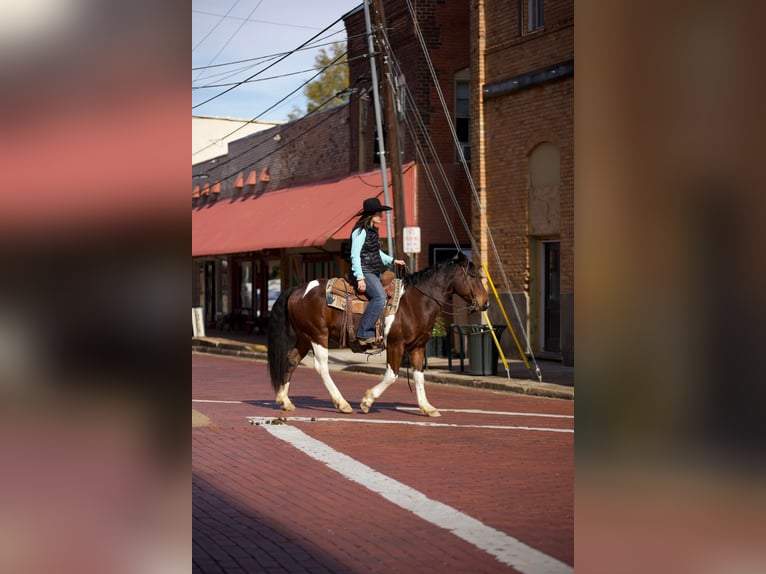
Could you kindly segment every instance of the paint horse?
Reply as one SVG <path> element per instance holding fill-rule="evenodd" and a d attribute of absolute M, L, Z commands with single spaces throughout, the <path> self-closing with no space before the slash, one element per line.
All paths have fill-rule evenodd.
<path fill-rule="evenodd" d="M 437 418 L 441 413 L 427 401 L 424 383 L 425 345 L 430 337 L 436 316 L 455 293 L 467 302 L 469 313 L 488 308 L 489 298 L 477 268 L 461 252 L 455 259 L 404 277 L 397 312 L 387 318 L 383 331 L 387 366 L 383 380 L 365 393 L 360 405 L 362 411 L 367 414 L 373 404 L 397 378 L 404 354 L 409 354 L 409 364 L 413 367 L 417 401 L 422 414 Z M 336 408 L 341 412 L 350 413 L 352 409 L 331 378 L 328 365 L 330 339 L 339 343 L 344 335 L 344 312 L 327 305 L 325 291 L 327 280 L 319 280 L 285 290 L 272 307 L 268 336 L 268 359 L 270 378 L 276 394 L 276 401 L 286 412 L 296 409 L 288 395 L 291 376 L 309 350 L 313 351 L 315 369 L 324 383 Z M 288 326 L 295 332 L 295 344 L 290 348 Z"/>

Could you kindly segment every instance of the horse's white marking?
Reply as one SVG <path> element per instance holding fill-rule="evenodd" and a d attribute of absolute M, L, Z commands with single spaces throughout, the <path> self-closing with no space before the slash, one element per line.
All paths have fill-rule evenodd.
<path fill-rule="evenodd" d="M 328 364 L 329 352 L 327 348 L 312 342 L 312 347 L 314 358 L 314 365 L 315 371 L 319 374 L 329 393 L 335 406 L 346 412 L 351 412 L 352 410 L 350 406 L 344 398 L 332 379 L 330 373 Z"/>
<path fill-rule="evenodd" d="M 388 387 L 396 381 L 398 376 L 391 368 L 387 363 L 385 373 L 383 378 L 380 383 L 379 383 L 372 388 L 370 390 L 374 399 L 378 399 Z"/>
<path fill-rule="evenodd" d="M 305 417 L 289 416 L 288 422 L 352 422 L 381 424 L 404 425 L 431 427 L 466 428 L 475 429 L 504 430 L 515 430 L 545 432 L 568 433 L 574 433 L 573 429 L 561 429 L 545 427 L 514 426 L 506 425 L 485 425 L 471 424 L 441 423 L 426 421 L 410 421 L 362 418 Z M 251 416 L 247 418 L 251 424 L 267 424 L 276 417 Z"/>
<path fill-rule="evenodd" d="M 313 280 L 308 283 L 304 292 L 301 298 L 305 297 L 312 289 L 318 286 L 319 286 L 319 282 L 317 280 Z"/>
<path fill-rule="evenodd" d="M 385 317 L 384 322 L 384 338 L 388 339 L 387 338 L 391 328 L 391 326 L 395 318 L 395 314 L 393 314 Z"/>
<path fill-rule="evenodd" d="M 495 411 L 488 411 L 477 409 L 438 409 L 443 412 L 451 412 L 473 414 L 488 414 L 497 415 L 520 416 L 538 417 L 557 418 L 566 418 L 573 419 L 574 415 L 564 415 L 537 413 L 517 412 Z M 417 411 L 418 409 L 414 407 L 405 407 L 397 406 L 396 409 L 406 411 Z"/>
<path fill-rule="evenodd" d="M 415 383 L 416 395 L 417 401 L 421 411 L 425 413 L 430 413 L 436 410 L 428 401 L 426 395 L 424 381 L 424 375 L 423 371 L 415 370 L 413 376 Z M 437 412 L 434 416 L 438 416 Z"/>
<path fill-rule="evenodd" d="M 290 382 L 288 381 L 279 387 L 276 396 L 276 403 L 282 405 L 283 410 L 291 411 L 296 409 L 292 403 L 289 398 L 289 392 Z"/>
<path fill-rule="evenodd" d="M 540 573 L 573 573 L 574 568 L 527 545 L 515 538 L 491 527 L 447 505 L 427 497 L 422 493 L 375 470 L 307 435 L 295 427 L 284 425 L 262 425 L 270 434 L 286 442 L 350 480 L 359 484 L 406 510 L 434 525 L 447 530 L 463 540 L 488 553 L 502 563 L 506 564 L 525 574 Z"/>

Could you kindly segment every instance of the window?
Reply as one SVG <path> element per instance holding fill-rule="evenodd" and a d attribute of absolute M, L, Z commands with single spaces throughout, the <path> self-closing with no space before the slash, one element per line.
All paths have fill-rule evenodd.
<path fill-rule="evenodd" d="M 528 0 L 528 32 L 538 30 L 544 28 L 544 19 L 543 0 Z"/>
<path fill-rule="evenodd" d="M 471 162 L 470 129 L 470 70 L 466 69 L 456 74 L 455 79 L 455 128 L 458 141 L 467 162 Z M 456 149 L 456 161 L 461 162 L 460 153 Z"/>

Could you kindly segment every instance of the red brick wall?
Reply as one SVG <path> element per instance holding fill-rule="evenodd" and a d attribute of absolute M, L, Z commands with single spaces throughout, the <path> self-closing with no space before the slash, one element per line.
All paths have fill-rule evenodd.
<path fill-rule="evenodd" d="M 540 143 L 550 142 L 558 148 L 560 155 L 560 186 L 561 295 L 567 300 L 568 309 L 562 308 L 562 354 L 567 362 L 573 362 L 573 340 L 565 340 L 565 333 L 572 333 L 574 277 L 574 78 L 570 77 L 484 99 L 484 106 L 486 158 L 483 164 L 477 163 L 474 168 L 485 175 L 487 220 L 512 291 L 534 297 L 540 279 L 534 273 L 528 228 L 529 153 Z M 517 2 L 484 2 L 485 19 L 481 22 L 477 8 L 472 12 L 474 34 L 484 33 L 486 41 L 482 55 L 485 59 L 484 84 L 492 84 L 574 58 L 574 8 L 572 0 L 551 0 L 545 2 L 545 28 L 539 31 L 518 35 Z M 492 255 L 487 260 L 493 277 L 498 282 L 499 271 Z M 525 12 L 522 16 L 523 29 L 527 27 Z M 479 54 L 475 49 L 474 57 L 478 64 Z M 478 225 L 478 217 L 474 212 L 474 224 Z"/>
<path fill-rule="evenodd" d="M 272 190 L 315 181 L 321 181 L 343 176 L 348 173 L 347 158 L 349 152 L 348 123 L 348 106 L 345 105 L 308 116 L 299 120 L 256 133 L 231 143 L 228 155 L 219 157 L 213 162 L 206 162 L 210 182 L 221 181 L 221 199 L 242 193 L 235 188 L 236 177 L 241 172 L 246 180 L 252 170 L 256 170 L 259 180 L 264 169 L 268 166 L 270 181 L 266 184 L 259 181 L 255 189 L 244 187 L 245 192 Z"/>

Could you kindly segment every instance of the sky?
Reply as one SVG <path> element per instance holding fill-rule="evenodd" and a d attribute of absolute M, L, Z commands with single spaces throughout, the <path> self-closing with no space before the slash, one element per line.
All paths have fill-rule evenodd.
<path fill-rule="evenodd" d="M 284 121 L 295 106 L 305 111 L 306 102 L 301 85 L 315 74 L 314 63 L 322 44 L 347 40 L 342 20 L 311 42 L 308 49 L 303 49 L 275 64 L 276 58 L 269 57 L 295 50 L 348 12 L 362 5 L 362 0 L 192 0 L 192 114 L 269 121 Z M 232 84 L 256 75 L 252 81 L 230 89 Z M 295 93 L 282 102 L 278 102 L 297 89 Z"/>

